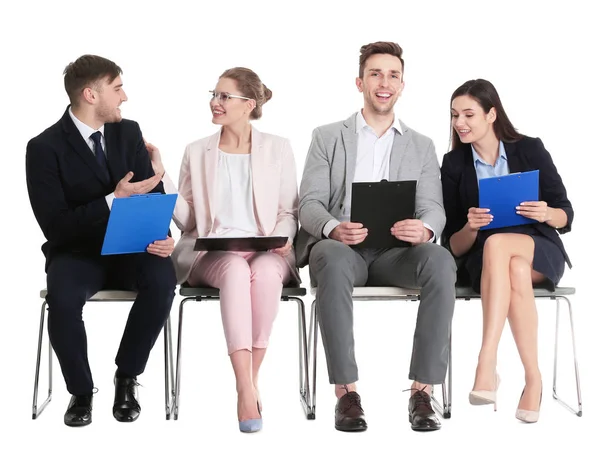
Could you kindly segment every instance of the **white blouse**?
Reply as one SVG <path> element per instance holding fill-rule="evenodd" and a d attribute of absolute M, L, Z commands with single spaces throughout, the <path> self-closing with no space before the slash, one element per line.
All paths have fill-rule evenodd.
<path fill-rule="evenodd" d="M 208 236 L 231 237 L 239 237 L 260 236 L 254 210 L 252 181 L 251 154 L 236 154 L 226 153 L 219 149 L 219 155 L 217 181 L 217 210 L 212 231 Z"/>

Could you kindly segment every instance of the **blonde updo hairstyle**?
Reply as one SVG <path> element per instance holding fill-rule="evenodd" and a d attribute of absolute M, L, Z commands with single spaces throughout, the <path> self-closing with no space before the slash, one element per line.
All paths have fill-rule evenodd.
<path fill-rule="evenodd" d="M 262 105 L 272 98 L 272 91 L 266 87 L 255 72 L 247 68 L 241 67 L 236 67 L 226 70 L 219 78 L 226 78 L 234 80 L 241 95 L 255 100 L 256 105 L 250 114 L 250 119 L 256 120 L 262 117 Z"/>

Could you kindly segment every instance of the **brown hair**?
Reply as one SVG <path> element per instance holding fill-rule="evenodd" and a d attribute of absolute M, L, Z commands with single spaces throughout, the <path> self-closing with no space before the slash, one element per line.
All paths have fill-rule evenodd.
<path fill-rule="evenodd" d="M 360 50 L 359 67 L 359 78 L 363 79 L 366 61 L 373 55 L 378 54 L 388 54 L 397 57 L 401 62 L 402 68 L 402 72 L 404 72 L 404 61 L 402 57 L 403 50 L 397 43 L 380 41 L 361 46 Z"/>
<path fill-rule="evenodd" d="M 493 130 L 498 140 L 505 142 L 514 142 L 523 137 L 519 134 L 509 119 L 500 100 L 499 94 L 492 83 L 483 79 L 476 79 L 467 81 L 455 90 L 451 97 L 451 104 L 456 97 L 467 95 L 474 99 L 482 108 L 485 114 L 489 113 L 492 107 L 496 109 L 496 118 L 493 124 Z M 451 125 L 452 135 L 451 145 L 452 149 L 456 148 L 461 142 L 457 133 Z"/>
<path fill-rule="evenodd" d="M 83 55 L 73 62 L 69 63 L 64 70 L 64 86 L 72 105 L 77 106 L 79 102 L 79 97 L 83 89 L 92 84 L 95 84 L 106 77 L 108 77 L 108 83 L 112 83 L 122 72 L 121 68 L 112 61 L 102 57 L 94 55 Z"/>
<path fill-rule="evenodd" d="M 235 81 L 238 89 L 243 96 L 250 98 L 256 101 L 256 106 L 250 114 L 250 119 L 259 119 L 262 115 L 262 105 L 271 99 L 272 95 L 271 90 L 266 87 L 255 72 L 247 68 L 241 67 L 237 67 L 226 70 L 219 78 L 228 78 Z"/>

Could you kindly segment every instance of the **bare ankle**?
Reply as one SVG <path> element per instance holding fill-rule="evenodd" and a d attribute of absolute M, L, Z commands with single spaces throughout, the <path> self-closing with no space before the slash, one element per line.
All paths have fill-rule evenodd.
<path fill-rule="evenodd" d="M 526 384 L 534 384 L 538 383 L 542 381 L 542 377 L 541 373 L 538 369 L 537 371 L 526 372 L 525 375 L 525 380 Z"/>
<path fill-rule="evenodd" d="M 481 351 L 478 357 L 478 366 L 476 367 L 493 367 L 495 368 L 497 361 L 497 357 L 495 353 L 487 352 L 485 352 Z"/>
<path fill-rule="evenodd" d="M 335 394 L 337 398 L 339 398 L 346 394 L 350 392 L 356 392 L 356 385 L 357 384 L 354 383 L 350 384 L 336 384 L 335 387 Z"/>

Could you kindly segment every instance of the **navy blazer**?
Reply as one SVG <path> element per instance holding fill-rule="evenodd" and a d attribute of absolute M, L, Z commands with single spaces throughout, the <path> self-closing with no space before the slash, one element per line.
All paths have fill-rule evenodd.
<path fill-rule="evenodd" d="M 131 170 L 134 174 L 131 182 L 141 181 L 155 175 L 138 123 L 130 120 L 105 124 L 104 132 L 110 180 L 106 178 L 94 155 L 69 115 L 68 108 L 59 121 L 28 142 L 26 150 L 26 179 L 30 202 L 35 216 L 47 241 L 42 247 L 46 260 L 46 271 L 54 255 L 63 252 L 80 253 L 88 255 L 100 255 L 110 211 L 104 197 L 114 191 L 118 182 Z M 151 191 L 164 193 L 162 182 Z"/>
<path fill-rule="evenodd" d="M 557 245 L 563 253 L 566 262 L 570 268 L 571 263 L 559 235 L 570 231 L 573 220 L 574 212 L 566 190 L 549 153 L 540 139 L 523 136 L 520 140 L 510 143 L 504 143 L 510 173 L 539 170 L 540 200 L 547 202 L 548 207 L 563 209 L 567 216 L 567 223 L 562 229 L 555 229 L 546 223 L 537 223 L 531 224 L 536 230 Z M 467 218 L 469 207 L 479 207 L 479 194 L 477 177 L 473 160 L 471 145 L 461 143 L 457 148 L 445 154 L 441 169 L 441 176 L 444 204 L 447 219 L 442 238 L 442 244 L 450 250 L 449 239 L 467 223 Z M 504 229 L 491 229 L 487 231 L 478 231 L 478 237 L 499 232 Z M 476 240 L 470 252 L 481 243 Z"/>

